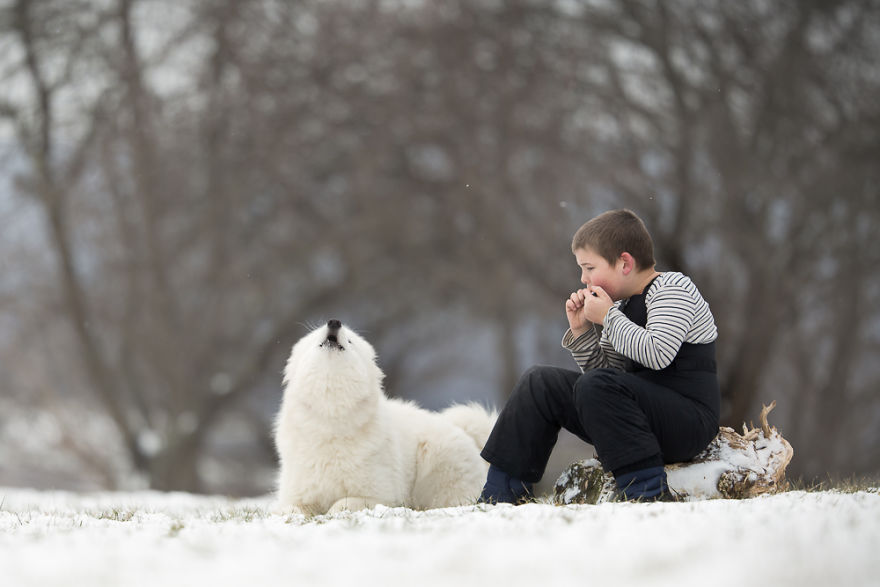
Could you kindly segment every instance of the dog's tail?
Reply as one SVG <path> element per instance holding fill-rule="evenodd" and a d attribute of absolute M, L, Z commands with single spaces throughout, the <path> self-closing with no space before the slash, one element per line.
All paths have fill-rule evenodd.
<path fill-rule="evenodd" d="M 497 418 L 497 412 L 488 410 L 483 406 L 475 402 L 465 404 L 454 404 L 441 412 L 444 417 L 463 430 L 474 440 L 479 450 L 483 448 L 494 425 Z"/>

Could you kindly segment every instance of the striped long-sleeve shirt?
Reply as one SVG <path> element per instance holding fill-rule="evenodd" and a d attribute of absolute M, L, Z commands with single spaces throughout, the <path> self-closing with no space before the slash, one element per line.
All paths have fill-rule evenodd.
<path fill-rule="evenodd" d="M 651 369 L 660 370 L 671 364 L 683 343 L 706 344 L 717 339 L 717 329 L 709 307 L 689 277 L 677 272 L 666 272 L 660 274 L 651 285 L 645 295 L 647 322 L 644 328 L 633 323 L 620 309 L 622 301 L 617 301 L 605 316 L 601 336 L 594 327 L 575 339 L 569 328 L 562 340 L 562 346 L 569 350 L 582 370 L 604 367 L 623 369 L 626 357 Z"/>

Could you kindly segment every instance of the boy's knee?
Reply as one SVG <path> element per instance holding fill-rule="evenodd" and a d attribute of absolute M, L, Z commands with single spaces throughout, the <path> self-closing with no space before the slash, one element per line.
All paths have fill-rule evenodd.
<path fill-rule="evenodd" d="M 575 404 L 591 409 L 601 409 L 602 406 L 607 405 L 610 397 L 620 392 L 621 388 L 616 381 L 622 372 L 609 368 L 600 368 L 585 372 L 577 381 L 573 389 Z"/>
<path fill-rule="evenodd" d="M 524 372 L 523 377 L 532 378 L 537 377 L 544 378 L 547 374 L 551 373 L 557 369 L 556 367 L 544 365 L 533 365 Z"/>
<path fill-rule="evenodd" d="M 530 366 L 526 371 L 521 374 L 521 379 L 530 380 L 536 376 L 540 376 L 541 371 L 546 367 L 539 365 Z"/>
<path fill-rule="evenodd" d="M 578 379 L 575 385 L 575 390 L 587 391 L 591 390 L 611 388 L 616 386 L 616 380 L 622 372 L 609 368 L 600 368 L 590 370 L 582 374 Z"/>
<path fill-rule="evenodd" d="M 555 368 L 551 366 L 537 365 L 529 368 L 523 373 L 516 388 L 519 389 L 524 389 L 532 391 L 537 390 L 541 390 L 547 387 L 547 382 Z"/>
<path fill-rule="evenodd" d="M 571 386 L 574 381 L 566 379 L 562 374 L 562 370 L 556 367 L 539 365 L 530 367 L 521 376 L 511 395 L 509 402 L 515 403 L 524 402 L 531 404 L 538 403 L 544 404 L 548 402 L 557 403 L 559 399 L 570 393 Z"/>

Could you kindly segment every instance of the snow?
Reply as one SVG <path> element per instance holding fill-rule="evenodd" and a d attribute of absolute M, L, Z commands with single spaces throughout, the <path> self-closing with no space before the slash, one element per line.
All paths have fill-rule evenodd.
<path fill-rule="evenodd" d="M 760 478 L 772 477 L 769 472 L 776 471 L 783 461 L 782 456 L 786 451 L 784 439 L 774 428 L 768 438 L 759 430 L 754 431 L 756 439 L 736 448 L 725 442 L 714 441 L 707 450 L 710 454 L 709 460 L 667 470 L 668 485 L 677 492 L 696 498 L 718 497 L 718 481 L 725 472 L 734 470 L 749 471 L 748 478 L 753 482 Z M 745 436 L 749 436 L 749 432 L 744 430 Z"/>
<path fill-rule="evenodd" d="M 678 503 L 607 503 L 596 506 L 556 506 L 545 504 L 458 507 L 420 512 L 402 508 L 385 508 L 309 519 L 273 513 L 271 498 L 238 500 L 182 494 L 142 493 L 76 494 L 0 488 L 0 584 L 8 587 L 54 585 L 262 585 L 527 585 L 608 584 L 625 585 L 880 585 L 880 557 L 875 556 L 880 539 L 880 493 L 876 489 L 851 493 L 825 492 L 791 492 L 742 501 L 718 500 Z"/>
<path fill-rule="evenodd" d="M 702 463 L 691 464 L 681 469 L 671 470 L 667 472 L 667 481 L 670 487 L 677 492 L 696 497 L 718 495 L 717 485 L 721 475 L 733 468 L 728 462 L 715 460 Z"/>

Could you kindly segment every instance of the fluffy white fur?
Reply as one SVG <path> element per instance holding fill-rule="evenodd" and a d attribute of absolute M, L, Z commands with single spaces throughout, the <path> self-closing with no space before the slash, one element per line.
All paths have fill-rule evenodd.
<path fill-rule="evenodd" d="M 485 481 L 488 465 L 479 455 L 496 417 L 477 404 L 457 405 L 438 413 L 424 410 L 412 403 L 384 396 L 382 383 L 384 375 L 376 363 L 373 346 L 344 325 L 335 333 L 327 326 L 318 327 L 294 345 L 284 373 L 284 395 L 276 426 L 275 440 L 280 460 L 278 494 L 280 509 L 312 515 L 368 508 L 378 504 L 424 509 L 474 503 Z"/>

